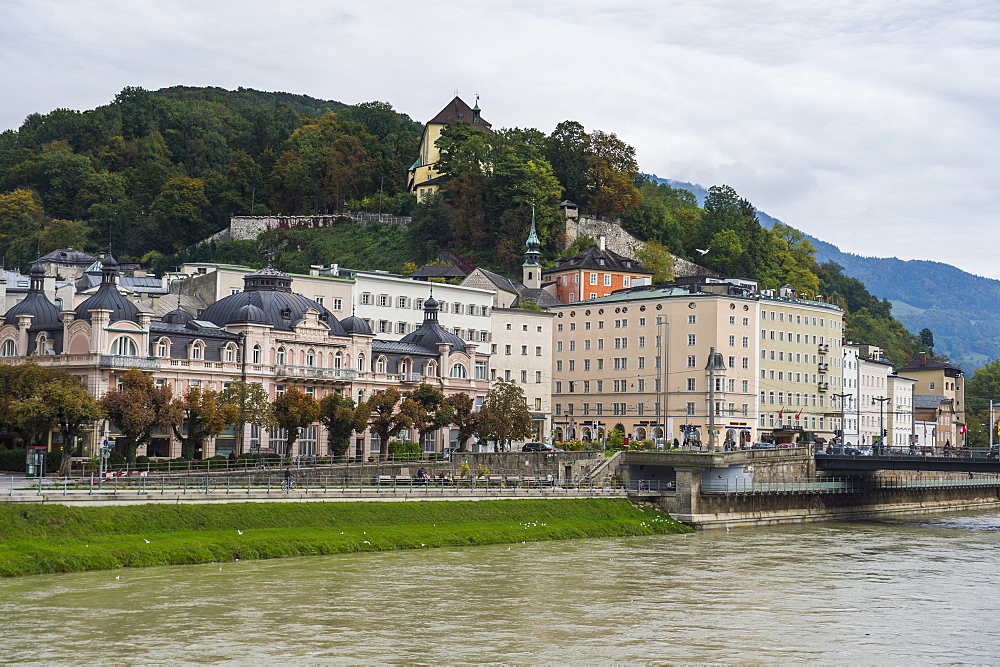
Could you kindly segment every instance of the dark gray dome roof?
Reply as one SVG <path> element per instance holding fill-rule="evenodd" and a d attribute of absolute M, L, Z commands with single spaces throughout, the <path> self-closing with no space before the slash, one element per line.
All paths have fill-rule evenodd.
<path fill-rule="evenodd" d="M 7 323 L 17 326 L 17 315 L 33 315 L 29 331 L 49 331 L 62 330 L 62 316 L 57 307 L 46 298 L 43 291 L 44 270 L 40 264 L 34 264 L 30 272 L 31 280 L 28 295 L 5 313 Z"/>
<path fill-rule="evenodd" d="M 291 277 L 270 267 L 244 276 L 244 291 L 221 299 L 212 304 L 201 313 L 199 319 L 210 321 L 221 327 L 237 321 L 248 321 L 233 319 L 247 316 L 248 311 L 243 310 L 245 306 L 253 306 L 262 311 L 263 317 L 258 323 L 270 325 L 279 330 L 292 330 L 293 325 L 304 319 L 305 310 L 312 309 L 318 311 L 320 320 L 326 323 L 330 328 L 330 335 L 346 336 L 347 334 L 337 319 L 328 309 L 311 299 L 291 291 Z M 249 312 L 260 319 L 259 315 Z"/>
<path fill-rule="evenodd" d="M 344 330 L 349 334 L 373 335 L 373 331 L 366 321 L 358 317 L 353 315 L 344 319 L 340 323 Z"/>
<path fill-rule="evenodd" d="M 234 310 L 226 324 L 244 323 L 263 324 L 269 324 L 266 313 L 260 308 L 254 305 L 248 303 Z"/>
<path fill-rule="evenodd" d="M 192 320 L 195 319 L 193 315 L 180 307 L 165 314 L 161 317 L 161 321 L 168 324 L 185 325 Z"/>
<path fill-rule="evenodd" d="M 130 300 L 119 292 L 116 286 L 116 276 L 119 266 L 110 253 L 102 261 L 102 282 L 96 293 L 78 306 L 75 311 L 76 318 L 91 321 L 90 310 L 111 310 L 110 323 L 123 320 L 137 321 L 138 309 Z"/>
<path fill-rule="evenodd" d="M 466 344 L 460 337 L 442 328 L 437 321 L 439 304 L 431 295 L 424 303 L 424 321 L 419 328 L 402 338 L 400 342 L 415 344 L 433 352 L 438 352 L 437 344 L 442 343 L 449 343 L 452 347 L 452 351 L 465 351 Z"/>

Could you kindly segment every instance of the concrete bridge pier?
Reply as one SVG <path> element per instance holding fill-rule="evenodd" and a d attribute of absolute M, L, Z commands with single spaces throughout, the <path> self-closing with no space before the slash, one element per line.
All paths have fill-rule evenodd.
<path fill-rule="evenodd" d="M 700 507 L 702 474 L 706 468 L 700 467 L 687 466 L 679 467 L 675 466 L 674 470 L 676 475 L 675 482 L 676 493 L 673 497 L 665 496 L 661 497 L 660 501 L 666 511 L 679 521 L 688 522 L 696 515 L 700 513 Z"/>

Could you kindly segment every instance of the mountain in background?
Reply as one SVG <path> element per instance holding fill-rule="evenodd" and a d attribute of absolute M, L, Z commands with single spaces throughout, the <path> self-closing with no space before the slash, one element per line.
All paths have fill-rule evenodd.
<path fill-rule="evenodd" d="M 897 258 L 866 257 L 842 251 L 836 246 L 806 234 L 815 249 L 818 263 L 834 262 L 843 267 L 844 273 L 863 282 L 871 293 L 881 299 L 888 299 L 893 305 L 892 315 L 915 334 L 924 328 L 930 329 L 934 335 L 934 352 L 947 356 L 968 374 L 993 359 L 1000 357 L 1000 281 L 973 275 L 949 264 L 925 260 L 901 260 Z M 708 193 L 707 189 L 699 185 L 652 176 L 653 180 L 693 193 L 701 206 Z M 771 228 L 777 219 L 758 210 L 758 217 L 762 225 Z"/>

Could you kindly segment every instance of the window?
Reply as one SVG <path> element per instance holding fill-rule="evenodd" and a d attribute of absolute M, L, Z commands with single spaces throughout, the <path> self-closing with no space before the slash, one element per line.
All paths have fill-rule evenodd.
<path fill-rule="evenodd" d="M 687 367 L 692 368 L 696 367 L 696 356 L 694 355 L 688 355 L 687 358 Z"/>
<path fill-rule="evenodd" d="M 686 378 L 686 385 L 687 391 L 696 391 L 696 378 Z"/>
<path fill-rule="evenodd" d="M 527 356 L 528 352 L 528 346 L 526 345 L 522 345 L 521 348 L 521 352 L 522 356 Z M 570 351 L 573 351 L 575 347 L 575 344 L 572 340 L 570 343 Z"/>
<path fill-rule="evenodd" d="M 612 278 L 611 274 L 604 274 L 603 278 L 604 286 L 611 286 L 612 282 Z"/>
<path fill-rule="evenodd" d="M 276 352 L 276 365 L 285 365 L 286 361 L 286 352 L 284 347 L 279 347 Z"/>
<path fill-rule="evenodd" d="M 688 318 L 688 324 L 696 324 L 696 315 L 689 315 Z"/>
<path fill-rule="evenodd" d="M 255 344 L 252 349 L 252 364 L 260 364 L 261 360 L 262 350 L 260 344 Z"/>
<path fill-rule="evenodd" d="M 631 276 L 624 276 L 623 279 L 623 287 L 627 288 L 630 287 Z"/>
<path fill-rule="evenodd" d="M 343 309 L 343 298 L 334 298 L 332 302 L 333 310 L 339 311 Z"/>
<path fill-rule="evenodd" d="M 536 346 L 535 349 L 535 355 L 539 357 L 543 356 L 542 355 L 542 347 L 540 346 Z"/>
<path fill-rule="evenodd" d="M 168 355 L 169 349 L 169 345 L 167 339 L 159 339 L 157 347 L 157 356 L 165 359 Z"/>
<path fill-rule="evenodd" d="M 604 339 L 597 339 L 597 349 L 599 350 L 603 350 L 604 348 Z"/>
<path fill-rule="evenodd" d="M 730 347 L 734 347 L 735 345 L 735 338 L 737 338 L 733 335 L 728 336 L 728 342 Z"/>
<path fill-rule="evenodd" d="M 384 356 L 380 356 L 376 361 L 376 372 L 383 374 L 386 372 L 387 364 L 387 360 Z"/>
<path fill-rule="evenodd" d="M 235 349 L 232 345 L 225 347 L 225 362 L 232 363 L 235 359 Z"/>
<path fill-rule="evenodd" d="M 361 305 L 370 305 L 372 302 L 372 297 L 371 293 L 363 293 L 361 296 Z"/>
<path fill-rule="evenodd" d="M 687 416 L 693 416 L 695 413 L 695 402 L 686 402 L 686 409 L 685 411 Z"/>
<path fill-rule="evenodd" d="M 523 384 L 527 382 L 527 372 L 526 370 L 522 370 L 521 372 L 520 370 L 520 380 Z"/>
<path fill-rule="evenodd" d="M 195 360 L 199 360 L 203 358 L 203 348 L 201 342 L 194 342 L 191 347 L 191 359 Z"/>
<path fill-rule="evenodd" d="M 645 336 L 639 336 L 638 339 L 638 347 L 640 348 L 644 348 L 645 346 Z"/>
<path fill-rule="evenodd" d="M 357 361 L 357 370 L 362 372 L 366 370 L 366 360 L 364 354 L 359 354 Z"/>
<path fill-rule="evenodd" d="M 487 376 L 487 363 L 484 361 L 477 361 L 475 364 L 475 380 L 486 380 Z"/>
<path fill-rule="evenodd" d="M 2 348 L 2 354 L 0 356 L 7 357 L 12 357 L 17 356 L 16 345 L 15 340 L 9 339 L 4 342 Z"/>
<path fill-rule="evenodd" d="M 696 334 L 688 334 L 687 338 L 687 342 L 688 346 L 692 346 L 696 345 Z"/>
<path fill-rule="evenodd" d="M 463 379 L 467 378 L 467 371 L 464 365 L 460 364 L 454 364 L 451 369 L 450 377 L 455 378 Z"/>
<path fill-rule="evenodd" d="M 305 360 L 306 364 L 305 365 L 313 368 L 316 364 L 316 356 L 315 351 L 310 349 L 306 353 Z"/>
<path fill-rule="evenodd" d="M 598 274 L 596 273 L 590 273 L 589 276 L 589 284 L 592 285 L 597 285 L 598 283 Z"/>
<path fill-rule="evenodd" d="M 563 361 L 561 360 L 556 360 L 555 364 L 556 366 L 555 370 L 558 372 L 562 372 L 563 370 Z"/>
<path fill-rule="evenodd" d="M 131 338 L 124 336 L 120 336 L 112 342 L 110 350 L 110 355 L 121 356 L 138 356 L 138 349 L 136 344 Z M 3 356 L 15 356 L 14 354 L 6 355 Z"/>

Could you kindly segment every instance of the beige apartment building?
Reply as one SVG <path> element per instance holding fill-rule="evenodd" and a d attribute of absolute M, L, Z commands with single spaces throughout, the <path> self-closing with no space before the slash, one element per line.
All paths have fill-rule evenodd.
<path fill-rule="evenodd" d="M 589 301 L 556 306 L 553 359 L 553 438 L 598 439 L 619 424 L 630 437 L 694 445 L 739 446 L 759 441 L 792 442 L 830 439 L 839 425 L 839 405 L 831 397 L 840 391 L 840 352 L 844 312 L 831 304 L 757 292 L 755 280 L 691 277 L 666 286 L 637 288 Z"/>
<path fill-rule="evenodd" d="M 603 439 L 609 430 L 620 426 L 629 437 L 708 445 L 712 438 L 709 427 L 714 418 L 716 444 L 734 446 L 756 440 L 756 378 L 757 338 L 754 334 L 758 302 L 745 289 L 726 282 L 694 289 L 678 285 L 636 289 L 596 299 L 554 307 L 555 319 L 553 362 L 553 439 Z"/>
<path fill-rule="evenodd" d="M 844 393 L 842 368 L 843 310 L 825 302 L 792 298 L 788 290 L 782 290 L 784 296 L 776 296 L 767 290 L 759 296 L 758 424 L 762 432 L 769 432 L 776 442 L 792 442 L 803 439 L 822 443 L 833 438 L 841 426 L 841 398 Z"/>

